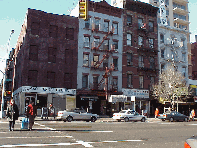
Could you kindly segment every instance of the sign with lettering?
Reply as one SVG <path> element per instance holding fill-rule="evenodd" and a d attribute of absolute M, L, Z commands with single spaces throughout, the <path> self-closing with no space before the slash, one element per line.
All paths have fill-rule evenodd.
<path fill-rule="evenodd" d="M 149 90 L 145 90 L 133 89 L 127 89 L 123 88 L 122 91 L 124 96 L 125 95 L 128 97 L 134 96 L 138 98 L 149 98 Z"/>

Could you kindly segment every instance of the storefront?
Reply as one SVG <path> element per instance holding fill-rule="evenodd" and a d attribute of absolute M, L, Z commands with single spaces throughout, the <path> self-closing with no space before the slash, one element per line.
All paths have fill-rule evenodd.
<path fill-rule="evenodd" d="M 37 107 L 37 114 L 38 116 L 41 115 L 41 111 L 42 107 L 46 107 L 48 108 L 50 104 L 53 104 L 56 113 L 60 110 L 75 108 L 76 108 L 76 91 L 75 89 L 71 89 L 59 88 L 41 87 L 22 86 L 22 87 L 19 88 L 13 93 L 15 101 L 19 108 L 19 113 L 20 115 L 25 113 L 25 107 L 30 103 L 28 102 L 33 101 L 35 106 Z"/>

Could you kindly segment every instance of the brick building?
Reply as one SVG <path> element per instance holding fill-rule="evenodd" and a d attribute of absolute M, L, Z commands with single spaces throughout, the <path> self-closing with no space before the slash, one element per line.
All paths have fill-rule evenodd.
<path fill-rule="evenodd" d="M 158 79 L 158 72 L 159 74 L 158 65 L 158 34 L 157 15 L 158 7 L 155 7 L 150 4 L 145 3 L 137 1 L 128 0 L 124 2 L 112 1 L 114 5 L 124 9 L 124 13 L 123 30 L 123 52 L 122 71 L 123 80 L 122 84 L 123 90 L 123 95 L 127 95 L 127 100 L 129 101 L 131 100 L 131 96 L 135 96 L 135 102 L 132 101 L 131 103 L 127 102 L 125 107 L 136 109 L 137 111 L 146 110 L 150 111 L 152 108 L 150 107 L 151 93 L 152 87 Z"/>
<path fill-rule="evenodd" d="M 19 106 L 20 112 L 21 114 L 24 113 L 24 109 L 31 99 L 34 101 L 38 108 L 38 115 L 42 107 L 48 107 L 51 102 L 57 110 L 55 111 L 72 108 L 76 107 L 76 98 L 74 97 L 76 93 L 77 82 L 77 78 L 78 34 L 78 18 L 73 17 L 65 15 L 59 15 L 48 13 L 38 10 L 28 9 L 26 15 L 17 43 L 14 53 L 14 94 L 14 98 Z"/>

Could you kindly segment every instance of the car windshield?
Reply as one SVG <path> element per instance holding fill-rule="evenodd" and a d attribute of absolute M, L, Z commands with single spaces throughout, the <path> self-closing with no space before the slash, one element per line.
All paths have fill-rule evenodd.
<path fill-rule="evenodd" d="M 126 111 L 121 111 L 118 113 L 126 113 Z"/>

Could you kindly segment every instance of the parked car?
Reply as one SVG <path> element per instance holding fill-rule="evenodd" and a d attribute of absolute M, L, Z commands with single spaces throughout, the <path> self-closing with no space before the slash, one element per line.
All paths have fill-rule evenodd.
<path fill-rule="evenodd" d="M 169 120 L 170 122 L 177 121 L 183 121 L 188 122 L 189 121 L 189 117 L 176 111 L 171 111 L 170 114 L 166 114 L 166 120 Z"/>
<path fill-rule="evenodd" d="M 158 117 L 158 119 L 162 119 L 160 120 L 164 121 L 166 120 L 166 115 L 171 113 L 171 111 L 167 111 L 162 114 L 159 114 Z"/>
<path fill-rule="evenodd" d="M 100 115 L 89 113 L 88 113 L 83 109 L 75 108 L 77 109 L 73 109 L 75 110 L 68 112 L 70 111 L 63 110 L 65 111 L 58 111 L 57 121 L 58 120 L 63 120 L 65 123 L 66 121 L 70 122 L 74 120 L 78 120 L 87 121 L 95 122 L 99 116 Z"/>
<path fill-rule="evenodd" d="M 133 121 L 140 121 L 145 122 L 146 118 L 144 115 L 140 115 L 140 114 L 133 110 L 123 110 L 118 113 L 114 113 L 112 118 L 118 121 L 119 122 L 122 120 L 126 121 L 124 122 Z"/>
<path fill-rule="evenodd" d="M 192 137 L 187 139 L 184 144 L 184 148 L 197 148 L 197 136 L 192 136 Z"/>

